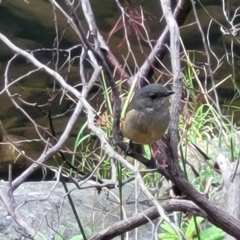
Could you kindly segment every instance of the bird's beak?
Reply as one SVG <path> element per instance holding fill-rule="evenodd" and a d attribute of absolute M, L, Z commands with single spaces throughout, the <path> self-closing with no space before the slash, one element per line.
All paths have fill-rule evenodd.
<path fill-rule="evenodd" d="M 175 93 L 174 91 L 168 90 L 167 94 L 166 92 L 165 95 L 166 97 L 171 95 Z"/>

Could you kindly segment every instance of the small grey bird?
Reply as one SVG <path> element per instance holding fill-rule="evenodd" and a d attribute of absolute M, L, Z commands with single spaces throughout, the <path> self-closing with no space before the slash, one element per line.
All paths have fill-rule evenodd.
<path fill-rule="evenodd" d="M 174 93 L 173 91 L 169 90 L 161 84 L 150 84 L 145 86 L 136 92 L 132 100 L 129 104 L 126 110 L 125 116 L 122 127 L 122 131 L 124 136 L 129 139 L 134 143 L 139 144 L 151 144 L 162 138 L 169 124 L 170 120 L 170 114 L 169 109 L 170 103 L 168 97 Z"/>

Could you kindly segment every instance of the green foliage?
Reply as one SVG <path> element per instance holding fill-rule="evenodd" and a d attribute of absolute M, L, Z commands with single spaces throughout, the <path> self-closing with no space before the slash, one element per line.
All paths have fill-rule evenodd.
<path fill-rule="evenodd" d="M 200 234 L 198 238 L 196 229 L 195 225 L 193 216 L 188 223 L 187 222 L 186 227 L 182 227 L 182 230 L 187 240 L 220 240 L 224 239 L 225 233 L 220 229 L 214 226 L 208 228 L 203 230 L 199 231 Z M 161 229 L 162 233 L 158 234 L 160 240 L 175 240 L 179 239 L 179 237 L 173 230 L 168 223 L 165 222 L 160 225 L 162 230 Z M 196 219 L 197 227 L 200 228 L 200 224 L 202 223 L 204 219 L 200 217 L 196 217 Z"/>
<path fill-rule="evenodd" d="M 168 223 L 165 222 L 160 225 L 163 232 L 159 234 L 158 235 L 160 239 L 165 240 L 178 240 L 179 238 L 179 237 Z"/>
<path fill-rule="evenodd" d="M 83 239 L 82 235 L 77 235 L 73 237 L 68 240 L 83 240 Z"/>
<path fill-rule="evenodd" d="M 235 134 L 233 127 L 233 117 L 228 121 L 224 116 L 212 102 L 210 97 L 210 93 L 204 88 L 200 81 L 196 79 L 193 68 L 190 64 L 185 70 L 184 77 L 185 94 L 184 101 L 184 109 L 183 113 L 180 117 L 179 131 L 180 133 L 180 143 L 179 148 L 181 155 L 182 166 L 187 178 L 199 191 L 204 191 L 206 183 L 210 177 L 214 177 L 215 182 L 220 183 L 222 177 L 213 169 L 213 165 L 218 154 L 217 150 L 220 145 L 223 152 L 229 159 L 237 159 L 240 153 L 239 142 L 240 138 Z M 195 144 L 205 155 L 202 155 L 194 146 Z M 215 87 L 211 91 L 212 92 L 216 91 Z M 235 108 L 237 112 L 240 108 Z M 206 155 L 210 159 L 205 159 Z M 229 115 L 232 112 L 228 111 Z M 212 188 L 210 188 L 211 193 Z"/>

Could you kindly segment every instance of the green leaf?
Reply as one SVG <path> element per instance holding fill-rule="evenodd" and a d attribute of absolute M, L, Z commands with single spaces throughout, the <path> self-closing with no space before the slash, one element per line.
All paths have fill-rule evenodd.
<path fill-rule="evenodd" d="M 77 235 L 71 238 L 69 239 L 72 240 L 82 240 L 83 239 L 82 235 Z"/>
<path fill-rule="evenodd" d="M 173 235 L 178 236 L 172 228 L 167 222 L 164 222 L 164 223 L 160 225 L 162 229 L 166 231 L 168 233 Z"/>
<path fill-rule="evenodd" d="M 187 238 L 192 238 L 195 234 L 196 236 L 196 230 L 194 222 L 194 219 L 193 216 L 189 222 L 188 226 L 187 226 L 185 234 Z M 197 226 L 199 226 L 199 225 L 204 219 L 201 217 L 196 217 Z"/>
<path fill-rule="evenodd" d="M 201 239 L 206 240 L 223 240 L 225 236 L 225 232 L 221 229 L 214 226 L 213 226 L 209 228 L 202 231 L 201 230 L 200 237 Z"/>
<path fill-rule="evenodd" d="M 179 236 L 175 234 L 167 233 L 161 233 L 157 235 L 159 236 L 158 237 L 162 240 L 178 240 L 179 238 Z"/>

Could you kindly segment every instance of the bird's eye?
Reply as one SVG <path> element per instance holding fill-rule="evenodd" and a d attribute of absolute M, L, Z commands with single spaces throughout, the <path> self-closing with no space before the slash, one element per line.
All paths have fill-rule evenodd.
<path fill-rule="evenodd" d="M 157 99 L 157 95 L 156 94 L 152 94 L 151 96 L 150 94 L 150 98 L 153 100 L 156 100 Z"/>

